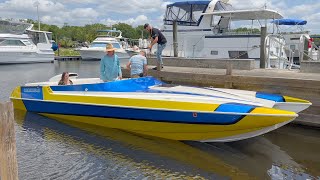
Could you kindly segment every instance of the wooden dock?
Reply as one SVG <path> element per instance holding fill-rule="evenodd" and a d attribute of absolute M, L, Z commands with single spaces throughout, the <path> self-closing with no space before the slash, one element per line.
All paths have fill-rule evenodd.
<path fill-rule="evenodd" d="M 188 67 L 180 67 L 166 66 L 160 71 L 151 70 L 150 68 L 148 74 L 169 83 L 207 87 L 212 86 L 256 91 L 260 91 L 272 93 L 277 93 L 304 99 L 311 101 L 314 104 L 306 110 L 298 114 L 300 115 L 294 122 L 305 125 L 320 127 L 320 74 L 312 73 L 300 73 L 299 70 L 292 70 L 266 69 L 242 70 L 232 69 L 232 72 L 227 75 L 225 69 L 200 68 Z M 129 77 L 129 71 L 124 68 L 123 73 L 123 77 Z M 155 67 L 153 65 L 149 68 Z"/>

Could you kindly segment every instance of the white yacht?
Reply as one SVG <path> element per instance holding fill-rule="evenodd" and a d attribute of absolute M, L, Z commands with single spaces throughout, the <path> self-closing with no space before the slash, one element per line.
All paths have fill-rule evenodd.
<path fill-rule="evenodd" d="M 23 63 L 48 62 L 52 62 L 54 59 L 54 53 L 52 49 L 52 32 L 31 30 L 33 26 L 32 24 L 19 22 L 12 22 L 4 20 L 0 20 L 0 64 Z"/>
<path fill-rule="evenodd" d="M 126 62 L 129 57 L 128 53 L 126 52 L 125 47 L 126 46 L 121 39 L 123 39 L 122 34 L 122 32 L 118 30 L 100 30 L 99 33 L 108 33 L 105 35 L 100 35 L 88 46 L 90 47 L 83 47 L 79 49 L 78 50 L 83 60 L 100 60 L 106 53 L 106 44 L 111 43 L 116 50 L 115 52 L 118 56 L 120 60 L 122 59 L 126 59 Z M 115 34 L 117 35 L 112 35 Z"/>
<path fill-rule="evenodd" d="M 193 1 L 177 2 L 167 5 L 166 13 L 164 20 L 163 33 L 167 39 L 167 45 L 163 53 L 166 56 L 173 56 L 173 22 L 177 20 L 178 30 L 178 53 L 180 57 L 193 58 L 229 59 L 255 59 L 258 61 L 260 58 L 260 52 L 261 36 L 260 32 L 256 33 L 252 32 L 244 32 L 238 33 L 231 28 L 235 23 L 250 22 L 256 21 L 263 26 L 269 19 L 279 19 L 283 18 L 280 13 L 266 8 L 260 9 L 235 10 L 227 0 L 220 1 L 216 0 L 210 1 Z M 281 39 L 277 42 L 284 42 L 284 39 Z M 271 46 L 275 46 L 275 43 L 269 43 Z M 285 57 L 285 53 L 282 53 L 281 56 Z M 276 49 L 276 47 L 271 47 L 271 49 Z"/>

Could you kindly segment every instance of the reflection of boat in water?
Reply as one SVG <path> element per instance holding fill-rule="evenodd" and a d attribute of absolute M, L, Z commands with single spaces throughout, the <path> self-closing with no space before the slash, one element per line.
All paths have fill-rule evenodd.
<path fill-rule="evenodd" d="M 23 63 L 49 62 L 54 61 L 54 53 L 52 49 L 52 32 L 32 30 L 33 24 L 18 22 L 13 22 L 2 20 L 0 20 L 0 64 Z"/>
<path fill-rule="evenodd" d="M 206 95 L 193 93 L 164 91 L 151 89 L 149 87 L 163 84 L 162 82 L 150 77 L 146 77 L 105 83 L 91 84 L 85 84 L 66 86 L 27 86 L 17 87 L 12 93 L 11 98 L 16 108 L 38 113 L 54 119 L 68 120 L 86 123 L 124 130 L 141 134 L 177 140 L 214 141 L 220 142 L 233 141 L 244 139 L 260 135 L 278 128 L 292 121 L 298 115 L 293 112 L 264 107 L 263 104 L 240 97 L 231 96 L 227 97 L 221 96 L 217 93 L 216 95 Z"/>
<path fill-rule="evenodd" d="M 58 157 L 60 152 L 65 155 L 61 157 L 74 156 L 78 154 L 86 161 L 87 156 L 95 155 L 99 158 L 98 162 L 101 163 L 102 159 L 107 159 L 104 170 L 101 172 L 98 167 L 94 167 L 93 163 L 94 170 L 99 169 L 94 174 L 104 173 L 102 175 L 117 173 L 120 177 L 130 174 L 126 178 L 133 177 L 138 174 L 142 177 L 157 178 L 155 177 L 170 178 L 175 178 L 179 177 L 183 179 L 226 179 L 230 178 L 251 179 L 249 173 L 244 172 L 237 168 L 229 165 L 223 162 L 214 156 L 192 147 L 181 142 L 152 137 L 141 136 L 127 132 L 118 130 L 99 127 L 81 123 L 77 123 L 70 121 L 65 121 L 63 124 L 58 122 L 36 114 L 22 111 L 15 111 L 15 116 L 17 123 L 23 127 L 39 134 L 46 141 L 40 140 L 42 144 L 48 145 L 52 142 L 60 147 L 55 153 Z M 59 165 L 59 169 L 76 162 L 76 160 L 73 162 L 68 162 L 62 161 Z M 81 164 L 76 166 L 81 170 Z M 54 168 L 52 172 L 60 170 Z M 45 153 L 53 153 L 53 150 Z M 110 166 L 107 165 L 110 163 L 115 163 Z M 117 169 L 112 169 L 116 165 Z M 65 173 L 63 177 L 67 177 Z"/>
<path fill-rule="evenodd" d="M 290 127 L 285 127 L 270 134 L 267 134 L 266 137 L 274 144 L 282 148 L 282 150 L 287 152 L 295 161 L 300 163 L 303 167 L 304 171 L 308 171 L 308 175 L 309 174 L 317 178 L 308 178 L 310 179 L 315 179 L 320 178 L 320 156 L 318 155 L 320 150 L 320 138 L 319 129 L 315 129 L 302 127 L 298 126 L 288 126 Z M 296 143 L 299 142 L 299 145 Z"/>
<path fill-rule="evenodd" d="M 312 157 L 317 158 L 317 153 L 310 151 L 301 151 L 297 150 L 296 142 L 301 142 L 294 139 L 285 139 L 276 135 L 278 134 L 273 132 L 266 135 L 243 141 L 228 143 L 209 143 L 187 142 L 190 145 L 209 154 L 213 154 L 217 157 L 224 161 L 224 162 L 236 167 L 240 167 L 243 171 L 250 172 L 254 176 L 260 177 L 260 179 L 279 179 L 279 177 L 288 177 L 286 179 L 307 179 L 305 178 L 313 179 L 317 174 L 314 167 L 309 168 L 308 165 L 313 160 L 303 160 L 292 155 L 292 152 L 300 152 L 304 154 L 301 158 L 306 157 L 305 152 L 310 152 Z M 289 148 L 283 149 L 283 145 L 287 144 L 288 142 L 292 142 L 296 146 Z M 272 136 L 278 141 L 282 141 L 282 145 L 275 144 Z M 284 127 L 289 129 L 292 127 Z M 318 143 L 315 140 L 314 143 Z"/>

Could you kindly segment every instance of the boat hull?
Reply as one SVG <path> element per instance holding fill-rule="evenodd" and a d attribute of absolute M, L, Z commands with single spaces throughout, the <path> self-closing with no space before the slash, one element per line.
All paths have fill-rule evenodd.
<path fill-rule="evenodd" d="M 140 134 L 164 138 L 166 139 L 179 140 L 197 141 L 206 142 L 228 142 L 237 141 L 254 137 L 261 135 L 276 129 L 289 123 L 295 119 L 293 118 L 287 118 L 289 117 L 274 120 L 279 122 L 283 121 L 282 123 L 274 124 L 270 120 L 275 117 L 245 117 L 241 123 L 233 125 L 211 125 L 189 124 L 154 122 L 148 122 L 141 120 L 129 120 L 125 119 L 105 118 L 85 116 L 65 115 L 58 114 L 54 114 L 40 113 L 41 115 L 64 122 L 71 121 L 101 126 L 104 127 L 119 129 L 130 132 Z M 242 126 L 253 121 L 253 120 L 262 123 L 265 121 L 269 121 L 269 123 L 264 124 L 263 127 L 251 128 L 249 129 Z"/>
<path fill-rule="evenodd" d="M 43 52 L 45 53 L 39 52 L 41 53 L 35 52 L 22 52 L 24 51 L 18 52 L 1 52 L 0 50 L 0 64 L 8 64 L 27 63 L 46 63 L 53 62 L 54 60 L 54 53 L 52 52 Z"/>
<path fill-rule="evenodd" d="M 201 112 L 205 107 L 197 107 L 200 109 L 182 111 L 178 109 L 179 103 L 168 104 L 167 106 L 171 108 L 177 107 L 176 110 L 163 109 L 166 104 L 154 104 L 153 108 L 129 107 L 117 107 L 105 104 L 95 105 L 91 104 L 89 99 L 85 100 L 89 103 L 62 102 L 47 100 L 40 100 L 22 99 L 18 97 L 12 99 L 15 108 L 32 112 L 38 113 L 47 117 L 61 121 L 72 121 L 105 127 L 119 129 L 140 134 L 176 140 L 209 141 L 227 142 L 245 139 L 256 136 L 261 135 L 261 131 L 265 133 L 287 123 L 291 122 L 297 116 L 295 113 L 267 108 L 256 107 L 247 111 L 249 113 L 238 113 L 218 112 L 219 107 L 212 105 L 213 112 Z M 185 105 L 184 109 L 192 108 Z M 149 106 L 153 104 L 143 103 Z"/>
<path fill-rule="evenodd" d="M 10 98 L 13 102 L 15 108 L 40 114 L 55 119 L 63 121 L 72 121 L 119 129 L 140 134 L 176 140 L 207 141 L 229 142 L 254 137 L 275 129 L 295 119 L 298 115 L 294 112 L 262 107 L 251 101 L 237 101 L 231 98 L 211 97 L 185 93 L 167 94 L 160 91 L 157 93 L 135 92 L 156 84 L 162 83 L 154 78 L 146 77 L 147 78 L 134 79 L 104 83 L 82 85 L 60 86 L 27 86 L 17 87 L 12 93 Z"/>
<path fill-rule="evenodd" d="M 93 61 L 97 61 L 101 60 L 101 58 L 105 55 L 106 55 L 105 49 L 92 49 L 94 50 L 88 49 L 82 49 L 78 50 L 80 53 L 82 60 Z M 119 58 L 120 62 L 120 65 L 123 66 L 127 64 L 128 63 L 128 59 L 130 58 L 129 54 L 125 51 L 120 51 L 116 50 L 115 52 Z"/>

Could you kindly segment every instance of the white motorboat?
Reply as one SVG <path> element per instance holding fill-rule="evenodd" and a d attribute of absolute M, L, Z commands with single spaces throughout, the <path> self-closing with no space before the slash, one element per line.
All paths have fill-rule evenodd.
<path fill-rule="evenodd" d="M 105 35 L 100 35 L 88 46 L 90 47 L 83 47 L 79 49 L 78 50 L 83 60 L 100 60 L 106 53 L 106 45 L 110 43 L 111 43 L 116 50 L 115 52 L 119 58 L 121 63 L 121 64 L 126 63 L 129 57 L 129 55 L 126 51 L 124 46 L 126 46 L 121 43 L 120 39 L 122 39 L 122 32 L 118 30 L 101 30 L 97 32 L 104 33 L 108 33 Z M 112 34 L 116 34 L 117 32 L 117 36 L 116 36 Z"/>
<path fill-rule="evenodd" d="M 23 63 L 48 62 L 52 62 L 54 59 L 54 53 L 52 49 L 52 32 L 32 30 L 33 24 L 18 22 L 13 22 L 2 20 L 0 20 L 0 64 Z"/>

